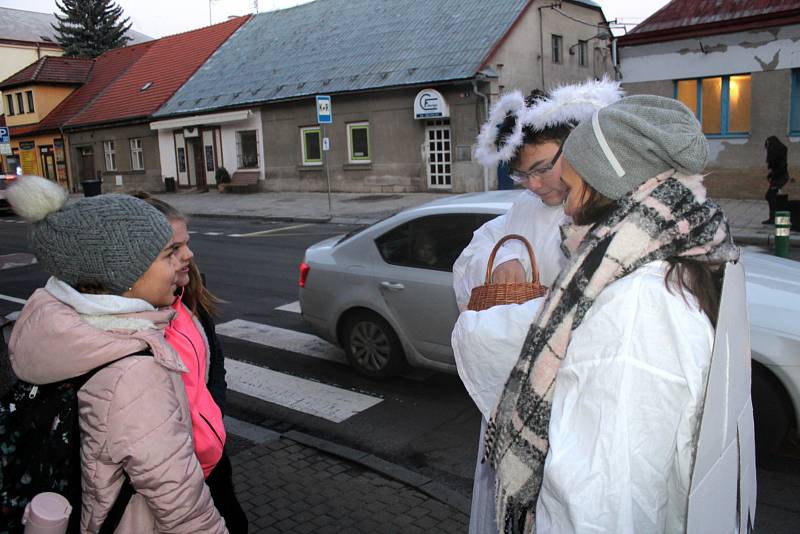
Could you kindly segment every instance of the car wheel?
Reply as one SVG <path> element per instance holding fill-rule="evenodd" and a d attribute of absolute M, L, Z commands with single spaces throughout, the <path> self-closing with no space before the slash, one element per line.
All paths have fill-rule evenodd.
<path fill-rule="evenodd" d="M 353 367 L 361 374 L 374 379 L 384 379 L 397 375 L 407 366 L 402 346 L 395 332 L 387 322 L 376 314 L 368 312 L 358 312 L 348 317 L 344 324 L 342 340 L 344 345 L 347 357 Z"/>
<path fill-rule="evenodd" d="M 755 432 L 756 452 L 759 457 L 765 459 L 778 450 L 787 434 L 790 422 L 790 414 L 785 393 L 782 385 L 774 375 L 759 365 L 752 365 L 752 398 Z"/>

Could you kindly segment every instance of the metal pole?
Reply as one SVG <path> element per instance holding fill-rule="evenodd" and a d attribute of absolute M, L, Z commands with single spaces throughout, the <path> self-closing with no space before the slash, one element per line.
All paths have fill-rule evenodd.
<path fill-rule="evenodd" d="M 775 255 L 781 257 L 787 258 L 789 255 L 789 247 L 791 224 L 791 212 L 787 211 L 775 211 Z"/>
<path fill-rule="evenodd" d="M 329 151 L 324 150 L 324 144 L 326 137 L 326 130 L 324 122 L 321 126 L 322 130 L 322 138 L 321 140 L 323 144 L 323 161 L 326 171 L 327 189 L 329 212 L 329 218 L 333 218 L 332 206 L 331 191 L 330 173 L 328 156 L 327 153 Z M 327 146 L 330 148 L 330 145 Z"/>

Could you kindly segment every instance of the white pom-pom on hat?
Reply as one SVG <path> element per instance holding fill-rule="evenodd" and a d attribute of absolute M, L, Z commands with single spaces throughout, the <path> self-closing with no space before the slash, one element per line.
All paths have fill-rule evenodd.
<path fill-rule="evenodd" d="M 14 179 L 14 183 L 6 191 L 6 197 L 13 210 L 19 215 L 29 222 L 37 222 L 46 218 L 49 214 L 59 211 L 64 205 L 69 195 L 60 185 L 41 177 L 28 175 Z"/>

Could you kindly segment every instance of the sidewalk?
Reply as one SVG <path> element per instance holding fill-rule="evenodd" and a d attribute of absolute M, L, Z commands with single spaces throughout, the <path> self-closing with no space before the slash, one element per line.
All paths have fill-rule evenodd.
<path fill-rule="evenodd" d="M 330 222 L 342 224 L 369 224 L 402 210 L 449 195 L 445 193 L 358 194 L 352 193 L 333 193 L 330 200 L 334 217 L 330 218 L 327 193 L 285 193 L 221 194 L 214 191 L 205 193 L 192 192 L 156 195 L 184 213 L 195 216 L 241 217 L 262 218 L 266 220 L 275 220 L 312 222 Z M 775 227 L 760 224 L 769 215 L 766 201 L 750 200 L 718 199 L 729 219 L 735 239 L 738 243 L 772 247 Z M 800 246 L 800 233 L 794 232 L 791 237 L 792 246 Z"/>
<path fill-rule="evenodd" d="M 236 492 L 250 522 L 250 531 L 267 534 L 300 533 L 398 533 L 421 534 L 430 532 L 443 533 L 464 533 L 468 529 L 469 501 L 428 478 L 367 454 L 293 431 L 282 435 L 237 420 L 234 429 L 230 429 L 227 448 L 231 454 Z M 241 433 L 248 434 L 248 427 L 261 436 L 241 437 Z"/>

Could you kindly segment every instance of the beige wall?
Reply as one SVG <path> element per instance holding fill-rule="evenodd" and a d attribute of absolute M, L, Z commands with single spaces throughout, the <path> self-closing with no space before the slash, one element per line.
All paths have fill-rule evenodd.
<path fill-rule="evenodd" d="M 586 80 L 587 78 L 600 77 L 605 73 L 614 74 L 607 40 L 591 39 L 599 33 L 597 29 L 575 21 L 548 7 L 552 2 L 536 0 L 528 9 L 508 36 L 488 62 L 488 66 L 498 72 L 499 78 L 492 88 L 493 95 L 517 89 L 526 94 L 536 88 L 548 90 L 560 84 Z M 563 1 L 561 11 L 574 18 L 592 23 L 604 24 L 603 15 L 597 10 Z M 588 40 L 589 52 L 587 66 L 580 66 L 577 53 L 569 55 L 569 48 L 579 40 Z M 551 34 L 561 35 L 563 44 L 561 64 L 552 63 Z M 540 16 L 544 35 L 540 41 Z M 542 47 L 544 54 L 540 56 Z"/>
<path fill-rule="evenodd" d="M 0 43 L 0 81 L 4 80 L 46 55 L 51 56 L 61 56 L 64 52 L 59 48 L 55 47 L 51 48 L 47 48 L 37 47 L 33 45 L 26 45 L 6 43 Z M 5 98 L 0 104 L 0 114 L 4 113 Z"/>
<path fill-rule="evenodd" d="M 80 147 L 92 146 L 95 171 L 100 171 L 103 182 L 103 192 L 128 191 L 135 189 L 143 189 L 149 191 L 162 191 L 163 187 L 158 138 L 157 132 L 149 128 L 149 124 L 134 125 L 73 132 L 68 132 L 69 144 L 69 163 L 74 188 L 80 188 L 80 181 L 90 178 L 79 173 L 79 159 Z M 144 170 L 136 171 L 132 169 L 130 138 L 139 138 L 143 139 L 144 161 Z M 105 163 L 103 141 L 115 140 L 116 170 L 108 170 Z"/>
<path fill-rule="evenodd" d="M 6 123 L 10 126 L 17 126 L 35 124 L 44 119 L 47 115 L 76 89 L 75 87 L 61 86 L 32 85 L 16 87 L 5 92 L 2 98 L 5 103 L 6 95 L 12 95 L 14 102 L 14 107 L 15 115 L 6 115 Z M 32 91 L 34 102 L 34 113 L 28 111 L 27 91 Z M 17 94 L 22 94 L 25 108 L 25 113 L 20 114 L 18 107 Z"/>
<path fill-rule="evenodd" d="M 428 191 L 428 180 L 423 155 L 426 121 L 413 118 L 413 101 L 421 87 L 350 95 L 334 95 L 332 102 L 334 124 L 326 126 L 325 135 L 331 139 L 331 150 L 327 153 L 332 191 L 383 192 Z M 300 128 L 316 125 L 314 100 L 262 106 L 263 139 L 265 150 L 266 177 L 263 187 L 267 190 L 323 191 L 327 189 L 326 175 L 324 167 L 303 166 Z M 450 107 L 452 192 L 483 190 L 483 170 L 477 163 L 471 161 L 472 149 L 482 111 L 469 84 L 454 86 L 432 86 L 443 94 Z M 371 160 L 370 164 L 352 164 L 348 162 L 347 123 L 369 121 Z M 466 161 L 458 161 L 459 145 L 468 157 Z"/>
<path fill-rule="evenodd" d="M 786 69 L 752 73 L 751 98 L 751 128 L 749 138 L 709 139 L 709 160 L 707 169 L 711 174 L 705 179 L 711 195 L 720 198 L 744 198 L 761 199 L 767 187 L 764 141 L 771 135 L 777 136 L 789 149 L 789 174 L 795 177 L 800 176 L 800 138 L 788 136 L 788 122 L 791 92 L 791 71 Z M 670 97 L 674 96 L 674 82 L 670 80 L 622 84 L 628 94 L 656 94 Z M 800 195 L 800 185 L 791 185 L 786 189 L 794 196 Z"/>

